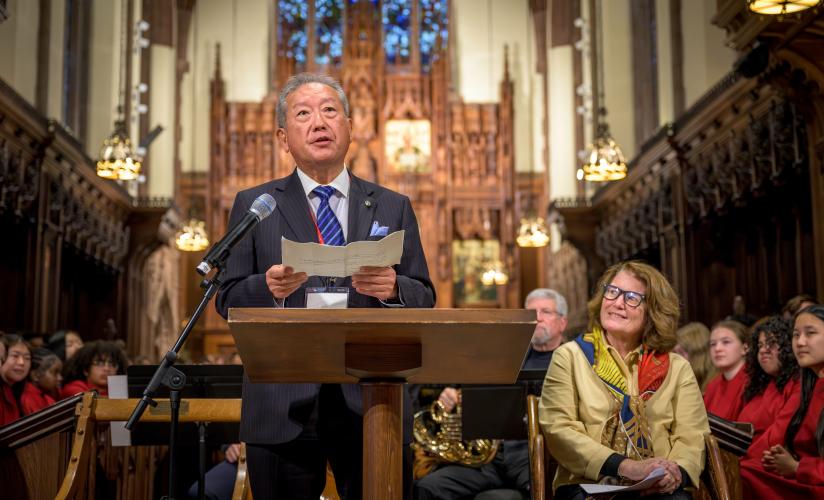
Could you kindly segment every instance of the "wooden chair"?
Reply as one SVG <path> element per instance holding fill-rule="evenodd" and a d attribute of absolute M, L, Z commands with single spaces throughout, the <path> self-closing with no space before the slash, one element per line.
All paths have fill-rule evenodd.
<path fill-rule="evenodd" d="M 701 476 L 702 488 L 697 491 L 693 498 L 700 499 L 725 500 L 742 500 L 742 494 L 738 456 L 720 447 L 715 435 L 709 434 L 705 436 L 706 460 L 705 466 Z"/>
<path fill-rule="evenodd" d="M 127 421 L 137 403 L 136 399 L 115 400 L 96 397 L 95 393 L 85 393 L 75 411 L 77 422 L 67 468 L 58 492 L 55 498 L 59 500 L 72 499 L 94 498 L 94 481 L 96 470 L 98 425 L 116 421 Z M 180 422 L 240 422 L 240 399 L 186 399 L 185 409 L 181 409 Z M 153 482 L 150 476 L 140 478 L 118 478 L 124 487 L 118 489 L 118 498 L 150 498 L 154 496 L 150 489 Z M 242 445 L 232 500 L 245 500 L 251 498 L 247 474 L 245 445 Z M 159 422 L 168 422 L 170 417 L 168 400 L 158 400 L 158 408 L 149 408 L 140 421 Z M 156 447 L 130 447 L 123 450 L 131 450 Z M 154 472 L 154 468 L 149 468 L 149 476 Z M 137 467 L 145 473 L 146 468 Z M 138 462 L 147 462 L 143 460 L 138 458 Z"/>
<path fill-rule="evenodd" d="M 538 415 L 539 397 L 534 395 L 527 395 L 527 411 L 528 445 L 530 460 L 530 476 L 532 500 L 549 500 L 553 499 L 552 484 L 557 467 L 557 463 L 552 457 L 544 442 L 544 438 L 539 425 Z"/>
<path fill-rule="evenodd" d="M 720 448 L 715 437 L 709 434 L 705 437 L 706 455 L 706 462 L 701 477 L 702 486 L 696 493 L 695 498 L 718 500 L 740 500 L 742 496 L 739 473 L 738 457 L 730 452 Z M 527 400 L 527 410 L 532 498 L 536 500 L 552 500 L 552 483 L 557 466 L 546 446 L 538 421 L 538 411 L 539 397 L 530 394 Z"/>

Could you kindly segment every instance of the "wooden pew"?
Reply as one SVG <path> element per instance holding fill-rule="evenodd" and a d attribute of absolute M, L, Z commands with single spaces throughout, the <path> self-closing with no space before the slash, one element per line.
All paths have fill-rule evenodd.
<path fill-rule="evenodd" d="M 9 500 L 24 499 L 32 500 L 51 499 L 62 481 L 69 461 L 71 438 L 74 431 L 75 408 L 82 397 L 76 396 L 0 428 L 0 486 L 2 490 L 2 497 Z"/>
<path fill-rule="evenodd" d="M 111 421 L 127 421 L 137 403 L 137 399 L 114 400 L 96 397 L 95 393 L 86 393 L 76 408 L 77 423 L 67 467 L 59 490 L 55 498 L 59 500 L 94 498 L 98 455 L 103 452 L 102 459 L 106 462 L 105 451 L 98 448 L 96 437 L 100 428 L 105 428 Z M 139 447 L 118 448 L 121 458 L 118 467 L 124 475 L 118 477 L 117 499 L 137 499 L 158 497 L 158 493 L 151 491 L 154 473 L 152 454 L 160 447 Z M 181 408 L 179 422 L 240 422 L 240 399 L 187 399 Z M 245 446 L 238 463 L 238 471 L 232 500 L 242 500 L 250 497 L 246 471 Z M 169 422 L 170 416 L 168 400 L 158 399 L 158 406 L 147 410 L 141 418 L 141 422 Z"/>

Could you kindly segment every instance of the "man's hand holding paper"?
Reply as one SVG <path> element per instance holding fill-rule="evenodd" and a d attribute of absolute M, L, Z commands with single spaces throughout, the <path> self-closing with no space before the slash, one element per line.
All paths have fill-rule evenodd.
<path fill-rule="evenodd" d="M 362 268 L 387 268 L 400 263 L 403 251 L 404 231 L 400 230 L 393 233 L 378 241 L 356 241 L 343 246 L 331 246 L 314 243 L 298 243 L 282 238 L 282 265 L 292 268 L 294 273 L 304 273 L 308 276 L 344 277 L 351 276 L 355 282 L 355 275 L 363 273 Z M 366 271 L 365 275 L 361 276 L 361 282 L 372 281 L 373 271 Z M 394 282 L 394 270 L 392 276 Z M 382 274 L 384 278 L 389 276 Z"/>
<path fill-rule="evenodd" d="M 375 297 L 383 301 L 398 298 L 398 291 L 395 270 L 391 267 L 362 266 L 358 272 L 352 275 L 352 285 L 358 293 Z"/>

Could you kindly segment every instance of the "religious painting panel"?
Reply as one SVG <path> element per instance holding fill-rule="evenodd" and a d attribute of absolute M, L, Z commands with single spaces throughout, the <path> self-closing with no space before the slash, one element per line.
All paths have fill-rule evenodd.
<path fill-rule="evenodd" d="M 411 173 L 426 174 L 431 172 L 431 122 L 427 120 L 391 120 L 386 122 L 385 129 L 385 153 L 390 171 L 396 173 Z"/>

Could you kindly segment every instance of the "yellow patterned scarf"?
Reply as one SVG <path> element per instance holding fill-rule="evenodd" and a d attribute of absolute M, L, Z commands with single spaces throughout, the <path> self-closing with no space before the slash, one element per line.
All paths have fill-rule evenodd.
<path fill-rule="evenodd" d="M 602 444 L 629 458 L 641 460 L 653 457 L 651 433 L 645 414 L 645 403 L 660 386 L 666 376 L 669 366 L 669 356 L 665 353 L 648 352 L 642 347 L 639 371 L 639 395 L 629 395 L 626 377 L 608 350 L 603 332 L 596 328 L 592 332 L 581 335 L 574 340 L 580 346 L 596 374 L 604 383 L 615 399 L 614 413 L 606 423 L 601 438 Z"/>

